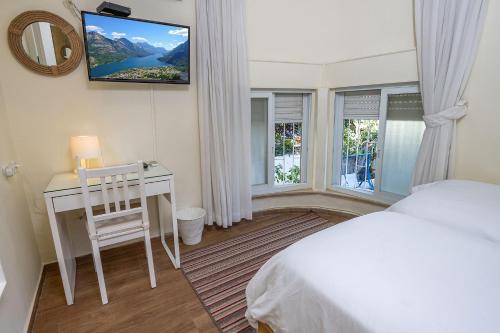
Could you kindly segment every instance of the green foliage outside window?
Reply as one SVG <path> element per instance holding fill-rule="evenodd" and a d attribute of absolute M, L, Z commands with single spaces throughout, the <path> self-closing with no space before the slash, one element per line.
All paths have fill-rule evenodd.
<path fill-rule="evenodd" d="M 275 126 L 275 156 L 290 155 L 296 153 L 300 153 L 300 146 L 302 134 L 302 123 L 276 123 Z M 294 144 L 296 147 L 294 152 Z"/>
<path fill-rule="evenodd" d="M 288 172 L 284 172 L 283 170 L 283 166 L 281 164 L 275 166 L 275 182 L 280 184 L 284 183 L 291 184 L 297 184 L 301 182 L 301 176 L 300 167 L 296 166 L 297 165 L 292 166 Z"/>
<path fill-rule="evenodd" d="M 293 155 L 301 155 L 302 137 L 302 123 L 296 122 L 292 122 L 288 123 L 275 123 L 275 152 L 274 157 L 283 157 Z M 280 184 L 297 184 L 301 182 L 301 175 L 300 166 L 294 165 L 287 170 L 285 170 L 282 164 L 275 165 L 275 166 L 274 175 L 275 183 Z M 295 157 L 291 158 L 295 160 Z"/>
<path fill-rule="evenodd" d="M 365 154 L 368 147 L 368 153 L 374 153 L 375 146 L 378 138 L 378 120 L 362 120 L 344 119 L 343 146 L 342 150 L 344 155 Z"/>

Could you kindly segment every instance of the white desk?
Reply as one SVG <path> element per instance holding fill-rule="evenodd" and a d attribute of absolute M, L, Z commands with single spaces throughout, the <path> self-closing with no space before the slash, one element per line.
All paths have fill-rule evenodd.
<path fill-rule="evenodd" d="M 56 252 L 66 299 L 68 305 L 73 305 L 76 270 L 76 264 L 67 227 L 58 213 L 84 208 L 79 179 L 76 173 L 63 173 L 54 176 L 44 192 L 48 215 Z M 174 177 L 172 172 L 160 165 L 145 170 L 145 186 L 146 196 L 157 196 L 158 200 L 160 232 L 161 241 L 168 256 L 171 260 L 175 268 L 180 268 L 180 263 L 178 233 L 174 187 Z M 170 201 L 171 207 L 174 242 L 174 253 L 167 247 L 164 230 L 166 217 L 165 210 L 166 201 Z M 92 204 L 96 205 L 103 204 L 102 198 L 100 194 L 100 183 L 89 185 Z M 129 181 L 130 199 L 139 198 L 138 184 L 132 176 Z M 113 194 L 111 190 L 108 197 L 112 198 Z"/>

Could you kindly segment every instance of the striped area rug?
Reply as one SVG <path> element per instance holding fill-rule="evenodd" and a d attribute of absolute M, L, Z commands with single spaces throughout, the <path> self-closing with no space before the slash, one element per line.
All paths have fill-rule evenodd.
<path fill-rule="evenodd" d="M 245 317 L 246 305 L 245 290 L 248 282 L 262 265 L 271 257 L 288 246 L 304 237 L 333 225 L 314 213 L 308 213 L 302 216 L 282 222 L 203 248 L 181 255 L 181 269 L 221 332 L 228 333 L 245 332 L 254 332 Z"/>

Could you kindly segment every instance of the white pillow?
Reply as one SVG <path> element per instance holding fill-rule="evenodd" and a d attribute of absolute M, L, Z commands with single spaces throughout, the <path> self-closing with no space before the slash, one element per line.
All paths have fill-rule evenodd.
<path fill-rule="evenodd" d="M 500 243 L 500 185 L 496 185 L 478 182 L 461 180 L 447 180 L 414 187 L 411 195 L 391 206 L 386 210 L 405 214 L 447 225 L 482 237 Z"/>

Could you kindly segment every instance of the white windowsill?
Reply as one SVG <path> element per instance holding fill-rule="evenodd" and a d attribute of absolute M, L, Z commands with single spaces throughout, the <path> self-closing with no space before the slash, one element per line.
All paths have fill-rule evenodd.
<path fill-rule="evenodd" d="M 346 188 L 336 185 L 332 185 L 327 188 L 331 191 L 349 195 L 369 200 L 378 203 L 389 205 L 391 205 L 403 199 L 404 196 L 394 194 L 384 193 L 374 193 L 363 190 L 346 189 Z"/>
<path fill-rule="evenodd" d="M 273 186 L 254 186 L 252 189 L 252 199 L 257 199 L 260 197 L 272 196 L 274 194 L 288 193 L 310 191 L 313 193 L 332 193 L 364 200 L 376 204 L 387 206 L 389 206 L 405 198 L 404 196 L 388 193 L 372 193 L 367 191 L 348 189 L 335 185 L 328 186 L 326 192 L 317 191 L 313 191 L 312 186 L 307 183 L 302 183 L 300 184 L 296 184 Z"/>
<path fill-rule="evenodd" d="M 268 195 L 269 194 L 286 192 L 300 190 L 311 189 L 310 185 L 306 183 L 299 183 L 301 184 L 280 185 L 268 187 L 263 186 L 259 187 L 260 186 L 254 187 L 252 189 L 252 196 Z"/>

